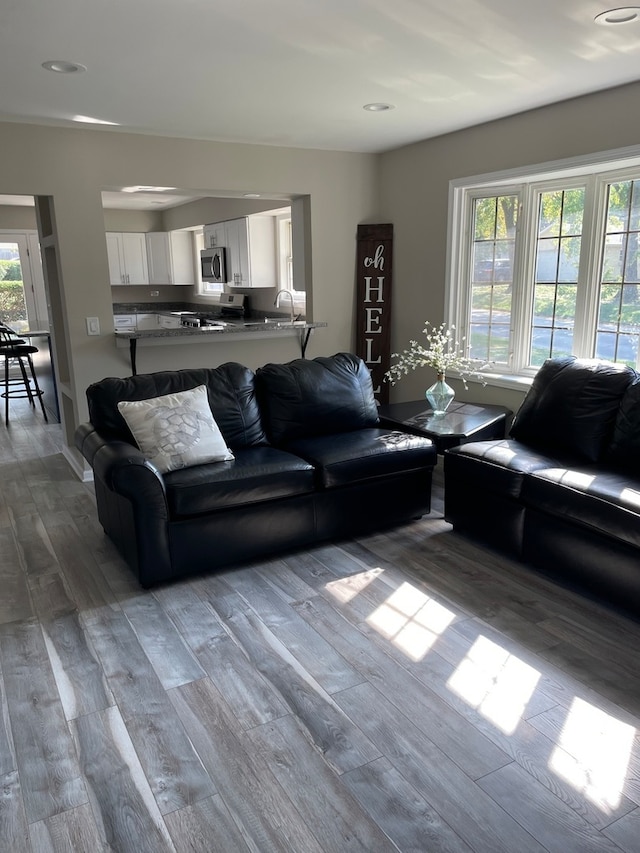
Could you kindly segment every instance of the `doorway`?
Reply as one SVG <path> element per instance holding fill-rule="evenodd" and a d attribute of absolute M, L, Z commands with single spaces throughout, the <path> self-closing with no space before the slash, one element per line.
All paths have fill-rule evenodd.
<path fill-rule="evenodd" d="M 53 363 L 51 341 L 51 328 L 37 231 L 7 231 L 0 231 L 0 321 L 37 348 L 32 357 L 40 387 L 43 392 L 43 401 L 50 421 L 59 422 L 60 418 L 56 379 Z M 17 371 L 14 364 L 12 371 Z"/>
<path fill-rule="evenodd" d="M 37 232 L 26 232 L 0 231 L 0 320 L 18 332 L 22 332 L 28 329 L 49 329 L 49 322 L 47 304 Z"/>

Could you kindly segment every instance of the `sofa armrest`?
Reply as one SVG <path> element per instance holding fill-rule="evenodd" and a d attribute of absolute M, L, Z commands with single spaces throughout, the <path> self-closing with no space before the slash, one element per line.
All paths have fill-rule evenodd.
<path fill-rule="evenodd" d="M 75 435 L 75 444 L 93 469 L 98 515 L 103 528 L 137 576 L 142 586 L 146 587 L 173 576 L 169 536 L 169 514 L 163 477 L 137 447 L 125 441 L 102 434 L 89 423 L 78 426 Z"/>
<path fill-rule="evenodd" d="M 129 499 L 133 504 L 143 509 L 144 513 L 167 520 L 168 512 L 165 487 L 163 477 L 141 451 L 133 445 L 121 440 L 110 439 L 102 435 L 90 424 L 82 424 L 76 431 L 75 444 L 93 469 L 94 478 L 98 480 L 109 490 Z"/>

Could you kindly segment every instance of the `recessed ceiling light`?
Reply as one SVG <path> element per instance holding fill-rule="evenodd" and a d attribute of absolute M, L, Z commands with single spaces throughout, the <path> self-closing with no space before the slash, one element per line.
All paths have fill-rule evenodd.
<path fill-rule="evenodd" d="M 632 23 L 640 20 L 640 7 L 632 6 L 626 6 L 612 9 L 599 14 L 594 19 L 595 23 L 604 26 L 612 26 Z"/>
<path fill-rule="evenodd" d="M 242 197 L 250 199 L 260 198 L 262 194 L 258 193 L 244 193 Z"/>
<path fill-rule="evenodd" d="M 395 108 L 394 105 L 389 104 L 385 103 L 371 103 L 363 105 L 363 110 L 374 112 L 379 112 L 391 110 Z"/>
<path fill-rule="evenodd" d="M 139 185 L 124 187 L 120 190 L 123 192 L 133 193 L 140 192 L 165 192 L 177 189 L 174 187 L 166 187 Z"/>
<path fill-rule="evenodd" d="M 110 125 L 118 125 L 118 123 L 89 116 L 75 115 L 72 119 L 74 122 L 91 124 Z"/>
<path fill-rule="evenodd" d="M 52 72 L 65 74 L 86 71 L 87 67 L 79 63 L 63 60 L 53 60 L 51 61 L 42 62 L 42 67 Z"/>

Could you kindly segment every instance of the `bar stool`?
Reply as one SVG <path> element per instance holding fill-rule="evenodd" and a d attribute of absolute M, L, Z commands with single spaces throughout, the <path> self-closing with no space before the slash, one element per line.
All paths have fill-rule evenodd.
<path fill-rule="evenodd" d="M 9 398 L 28 398 L 31 406 L 35 408 L 35 399 L 38 399 L 45 421 L 48 422 L 46 411 L 42 399 L 43 392 L 39 387 L 31 354 L 38 352 L 38 348 L 25 342 L 8 326 L 0 323 L 0 354 L 5 360 L 4 383 L 5 389 L 1 396 L 5 398 L 5 425 L 9 426 Z M 21 376 L 11 379 L 9 375 L 11 363 L 19 367 Z M 27 365 L 31 375 L 27 374 Z"/>

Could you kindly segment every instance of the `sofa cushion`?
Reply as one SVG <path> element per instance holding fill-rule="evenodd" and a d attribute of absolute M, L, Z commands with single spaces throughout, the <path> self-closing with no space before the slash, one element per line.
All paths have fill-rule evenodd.
<path fill-rule="evenodd" d="M 332 434 L 376 426 L 379 422 L 370 373 L 362 359 L 352 354 L 340 353 L 330 357 L 319 357 L 312 360 L 298 359 L 286 364 L 268 364 L 256 371 L 256 382 L 265 429 L 269 439 L 274 444 L 281 445 L 298 438 Z"/>
<path fill-rule="evenodd" d="M 290 451 L 312 463 L 316 469 L 316 480 L 318 487 L 327 489 L 351 485 L 371 479 L 402 474 L 421 468 L 432 468 L 436 462 L 437 454 L 434 446 L 428 438 L 377 428 L 371 428 L 324 436 L 319 436 L 292 441 L 287 445 Z"/>
<path fill-rule="evenodd" d="M 637 476 L 640 475 L 640 381 L 637 381 L 628 387 L 622 399 L 615 424 L 613 438 L 606 457 L 606 461 L 613 466 L 630 472 Z"/>
<path fill-rule="evenodd" d="M 161 473 L 198 464 L 219 462 L 233 459 L 233 455 L 226 445 L 219 428 L 214 419 L 209 405 L 206 386 L 202 385 L 193 389 L 138 401 L 122 401 L 118 403 L 118 409 L 125 419 L 139 448 Z"/>
<path fill-rule="evenodd" d="M 624 474 L 584 466 L 580 468 L 553 467 L 539 470 L 526 479 L 522 492 L 522 502 L 527 507 L 552 516 L 557 521 L 563 521 L 585 527 L 606 537 L 620 540 L 634 547 L 640 547 L 640 480 L 633 480 Z M 603 565 L 602 570 L 606 571 L 607 567 Z"/>
<path fill-rule="evenodd" d="M 617 414 L 624 393 L 635 377 L 634 370 L 623 365 L 572 357 L 549 359 L 541 366 L 515 418 L 510 431 L 511 437 L 545 453 L 567 453 L 585 461 L 598 461 L 612 437 Z"/>
<path fill-rule="evenodd" d="M 191 389 L 204 384 L 207 388 L 211 411 L 230 449 L 267 443 L 255 394 L 255 374 L 248 368 L 238 363 L 230 362 L 215 368 L 188 369 L 142 374 L 125 378 L 109 377 L 90 385 L 86 392 L 91 423 L 103 436 L 133 443 L 133 436 L 117 407 L 119 401 L 137 401 Z"/>
<path fill-rule="evenodd" d="M 267 446 L 242 448 L 235 452 L 235 460 L 214 464 L 206 464 L 171 472 L 165 476 L 166 495 L 171 518 L 187 517 L 280 498 L 293 497 L 311 492 L 314 488 L 314 470 L 309 463 L 289 453 Z"/>
<path fill-rule="evenodd" d="M 444 469 L 449 489 L 453 480 L 459 481 L 465 489 L 467 484 L 473 487 L 474 492 L 480 491 L 491 501 L 491 495 L 498 495 L 515 500 L 519 500 L 524 480 L 526 475 L 538 469 L 547 468 L 555 464 L 555 459 L 512 439 L 471 442 L 448 449 L 444 455 Z"/>

